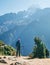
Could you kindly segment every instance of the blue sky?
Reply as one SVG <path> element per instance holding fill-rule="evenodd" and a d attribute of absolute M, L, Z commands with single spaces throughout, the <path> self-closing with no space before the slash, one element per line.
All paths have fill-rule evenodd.
<path fill-rule="evenodd" d="M 21 10 L 26 10 L 31 6 L 36 4 L 42 8 L 50 7 L 50 0 L 0 0 L 0 15 L 2 15 L 6 13 L 10 13 L 11 12 L 16 13 Z"/>

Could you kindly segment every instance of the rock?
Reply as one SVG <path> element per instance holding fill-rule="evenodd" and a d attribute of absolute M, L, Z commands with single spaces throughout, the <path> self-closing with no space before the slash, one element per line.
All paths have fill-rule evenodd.
<path fill-rule="evenodd" d="M 13 65 L 31 65 L 29 63 L 25 62 L 17 62 Z"/>
<path fill-rule="evenodd" d="M 0 57 L 1 60 L 3 58 L 1 57 Z"/>
<path fill-rule="evenodd" d="M 12 62 L 10 65 L 14 65 Z"/>
<path fill-rule="evenodd" d="M 15 65 L 23 65 L 21 63 L 17 62 L 16 61 Z"/>
<path fill-rule="evenodd" d="M 22 65 L 30 65 L 28 62 L 24 61 Z"/>
<path fill-rule="evenodd" d="M 3 58 L 6 59 L 5 55 Z"/>
<path fill-rule="evenodd" d="M 16 58 L 9 57 L 8 60 L 17 61 Z"/>
<path fill-rule="evenodd" d="M 0 62 L 0 63 L 4 63 L 7 64 L 7 62 L 6 61 L 1 59 Z"/>

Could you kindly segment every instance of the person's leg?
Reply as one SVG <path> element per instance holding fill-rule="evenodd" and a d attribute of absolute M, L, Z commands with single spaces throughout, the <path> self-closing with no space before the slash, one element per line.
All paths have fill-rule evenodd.
<path fill-rule="evenodd" d="M 19 58 L 20 56 L 20 48 L 19 50 Z"/>

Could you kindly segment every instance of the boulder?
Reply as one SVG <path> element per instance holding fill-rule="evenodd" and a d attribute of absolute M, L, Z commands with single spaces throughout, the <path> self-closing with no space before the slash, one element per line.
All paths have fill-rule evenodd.
<path fill-rule="evenodd" d="M 7 64 L 7 62 L 6 61 L 1 59 L 0 62 L 0 63 L 4 63 Z"/>

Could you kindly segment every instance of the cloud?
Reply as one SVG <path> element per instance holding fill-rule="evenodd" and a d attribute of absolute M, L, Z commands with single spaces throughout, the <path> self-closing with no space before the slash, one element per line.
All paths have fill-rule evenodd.
<path fill-rule="evenodd" d="M 33 4 L 38 4 L 41 8 L 45 8 L 50 7 L 50 0 L 35 0 L 35 3 Z"/>

